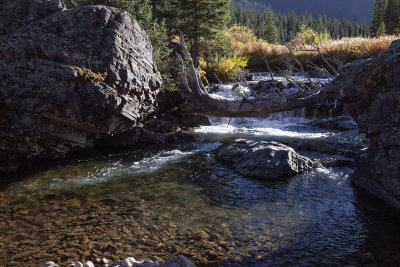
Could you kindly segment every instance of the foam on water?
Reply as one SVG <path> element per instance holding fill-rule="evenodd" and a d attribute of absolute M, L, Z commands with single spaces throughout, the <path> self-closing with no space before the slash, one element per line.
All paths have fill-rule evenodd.
<path fill-rule="evenodd" d="M 293 117 L 294 112 L 285 112 L 272 115 L 267 118 L 245 118 L 241 119 L 217 118 L 209 118 L 212 124 L 209 126 L 203 126 L 199 127 L 194 130 L 197 133 L 219 135 L 234 134 L 251 135 L 259 137 L 290 137 L 304 139 L 321 139 L 333 135 L 333 133 L 327 132 L 314 132 L 311 128 L 300 131 L 297 129 L 291 129 L 297 126 L 301 126 L 310 121 L 302 117 Z"/>
<path fill-rule="evenodd" d="M 310 120 L 305 119 L 305 109 L 304 109 L 273 114 L 265 118 L 218 118 L 210 117 L 211 125 L 198 127 L 194 130 L 196 133 L 216 135 L 247 135 L 259 137 L 279 137 L 288 138 L 311 139 L 322 139 L 334 135 L 333 133 L 324 131 L 317 132 L 309 127 L 308 129 L 303 127 L 305 123 L 310 122 Z M 217 91 L 212 93 L 211 97 L 218 99 L 233 100 L 243 99 L 243 95 L 250 99 L 255 97 L 251 97 L 251 90 L 247 87 L 239 85 L 237 89 L 233 90 L 234 86 L 230 85 L 217 85 Z M 270 79 L 269 73 L 251 73 L 256 77 L 260 78 L 260 80 L 266 79 Z M 283 90 L 287 93 L 296 93 L 300 90 L 297 88 L 287 88 Z M 297 75 L 295 80 L 306 80 L 304 76 Z M 284 81 L 285 77 L 273 77 L 278 81 Z M 315 79 L 315 81 L 326 82 L 321 79 Z M 301 131 L 296 126 L 302 126 Z"/>
<path fill-rule="evenodd" d="M 305 139 L 318 139 L 327 137 L 332 134 L 326 133 L 306 133 L 287 130 L 282 130 L 277 128 L 265 127 L 254 128 L 242 127 L 238 127 L 230 125 L 219 125 L 217 126 L 203 126 L 194 130 L 198 133 L 211 134 L 223 135 L 230 134 L 241 134 L 259 136 L 266 137 L 270 136 L 271 137 L 291 137 Z"/>
<path fill-rule="evenodd" d="M 188 156 L 194 154 L 195 151 L 185 152 L 178 150 L 171 150 L 169 151 L 163 151 L 155 155 L 150 157 L 146 157 L 138 161 L 133 162 L 129 165 L 126 165 L 120 162 L 116 162 L 112 163 L 113 167 L 106 167 L 92 171 L 76 180 L 76 184 L 94 184 L 99 183 L 106 182 L 112 179 L 117 179 L 120 177 L 135 173 L 137 174 L 144 173 L 150 173 L 154 172 L 167 165 L 172 163 L 177 162 L 183 158 Z"/>
<path fill-rule="evenodd" d="M 309 79 L 313 81 L 314 82 L 318 82 L 326 84 L 332 81 L 332 79 L 324 78 L 307 78 L 303 75 L 299 73 L 293 73 L 293 74 L 290 78 L 295 81 L 300 82 L 305 82 L 309 80 Z M 271 80 L 271 75 L 269 72 L 251 72 L 247 74 L 253 77 L 251 82 L 253 82 L 266 81 Z M 287 82 L 287 78 L 280 76 L 274 76 L 273 79 L 278 82 Z M 272 73 L 273 76 L 275 74 L 273 73 Z"/>
<path fill-rule="evenodd" d="M 189 156 L 199 153 L 210 151 L 215 149 L 222 144 L 218 142 L 212 142 L 214 143 L 196 144 L 193 150 L 187 151 L 176 150 L 162 151 L 150 157 L 145 157 L 128 165 L 125 165 L 120 162 L 114 162 L 112 167 L 107 167 L 91 172 L 77 180 L 78 184 L 92 184 L 106 182 L 113 179 L 131 174 L 138 174 L 153 173 L 170 164 L 176 163 L 181 161 Z"/>
<path fill-rule="evenodd" d="M 242 100 L 244 95 L 247 99 L 256 99 L 252 95 L 251 90 L 246 86 L 240 86 L 233 90 L 233 85 L 218 85 L 218 90 L 215 92 L 209 94 L 212 98 L 216 99 L 225 100 Z"/>
<path fill-rule="evenodd" d="M 126 161 L 125 159 L 130 157 L 130 153 L 120 154 L 117 159 L 102 161 L 96 160 L 84 162 L 80 161 L 79 164 L 80 167 L 78 171 L 74 162 L 70 167 L 56 168 L 46 171 L 40 172 L 29 179 L 25 180 L 23 184 L 16 183 L 13 187 L 15 189 L 21 188 L 32 191 L 40 189 L 60 189 L 82 187 L 80 186 L 98 184 L 120 179 L 126 177 L 137 175 L 142 175 L 154 173 L 172 164 L 180 162 L 193 155 L 214 150 L 222 144 L 216 141 L 211 143 L 205 143 L 195 144 L 187 149 L 182 149 L 164 150 L 149 156 L 145 156 L 138 160 L 134 161 Z"/>

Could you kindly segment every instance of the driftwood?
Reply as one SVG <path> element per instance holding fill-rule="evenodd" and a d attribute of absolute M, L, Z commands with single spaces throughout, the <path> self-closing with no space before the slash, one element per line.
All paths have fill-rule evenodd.
<path fill-rule="evenodd" d="M 181 78 L 182 82 L 181 96 L 186 100 L 182 110 L 187 113 L 196 113 L 219 117 L 264 117 L 270 114 L 280 112 L 301 108 L 314 105 L 328 97 L 334 97 L 336 90 L 330 90 L 329 87 L 323 89 L 309 90 L 289 95 L 278 95 L 260 99 L 247 99 L 239 100 L 217 99 L 210 96 L 199 78 L 190 55 L 187 49 L 184 39 L 183 34 L 180 34 L 180 46 L 178 54 L 181 60 L 182 66 Z"/>

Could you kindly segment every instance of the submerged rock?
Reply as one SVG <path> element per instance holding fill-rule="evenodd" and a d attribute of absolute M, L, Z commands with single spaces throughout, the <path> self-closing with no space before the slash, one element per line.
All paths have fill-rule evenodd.
<path fill-rule="evenodd" d="M 238 139 L 234 141 L 223 145 L 216 152 L 217 158 L 221 160 L 232 167 L 240 174 L 248 177 L 268 179 L 276 179 L 298 174 L 304 171 L 312 169 L 314 167 L 319 166 L 319 164 L 306 157 L 301 156 L 291 147 L 276 142 L 256 141 L 242 139 Z"/>
<path fill-rule="evenodd" d="M 187 258 L 181 255 L 177 255 L 173 260 L 165 262 L 167 263 L 162 266 L 169 267 L 195 267 L 195 265 L 190 262 Z"/>
<path fill-rule="evenodd" d="M 348 117 L 340 117 L 336 118 L 330 119 L 325 119 L 314 122 L 312 126 L 317 127 L 322 129 L 340 131 L 345 131 L 356 130 L 358 129 L 357 125 L 354 121 L 350 120 L 352 118 Z"/>
<path fill-rule="evenodd" d="M 154 61 L 154 53 L 147 34 L 127 12 L 114 8 L 102 6 L 90 6 L 69 10 L 63 10 L 62 1 L 36 1 L 47 3 L 43 11 L 32 20 L 25 19 L 17 25 L 23 26 L 0 37 L 0 119 L 0 171 L 13 171 L 30 160 L 61 157 L 69 152 L 93 147 L 94 143 L 101 144 L 103 139 L 114 139 L 113 144 L 121 140 L 125 143 L 134 144 L 140 137 L 135 129 L 142 120 L 155 109 L 154 104 L 156 96 L 161 85 L 161 77 Z M 13 3 L 20 6 L 10 9 L 16 11 L 26 8 L 23 0 Z M 1 4 L 10 6 L 10 0 Z M 34 11 L 37 5 L 29 4 Z M 47 4 L 55 7 L 46 9 Z M 8 24 L 4 21 L 0 28 Z M 33 22 L 26 25 L 27 20 Z"/>

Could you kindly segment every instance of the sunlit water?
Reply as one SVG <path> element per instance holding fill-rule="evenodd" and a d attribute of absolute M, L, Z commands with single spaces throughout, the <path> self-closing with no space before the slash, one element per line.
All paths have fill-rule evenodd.
<path fill-rule="evenodd" d="M 284 266 L 337 265 L 347 264 L 356 253 L 376 252 L 370 248 L 371 238 L 371 225 L 379 224 L 382 219 L 371 216 L 360 210 L 356 194 L 349 181 L 350 168 L 319 168 L 304 174 L 274 182 L 250 179 L 236 174 L 232 169 L 215 160 L 214 151 L 221 143 L 240 137 L 264 140 L 337 143 L 345 147 L 349 144 L 362 143 L 364 138 L 354 130 L 346 132 L 329 131 L 311 127 L 311 121 L 297 116 L 302 111 L 275 115 L 262 119 L 240 119 L 212 118 L 212 125 L 196 128 L 193 133 L 199 137 L 198 143 L 180 145 L 170 149 L 116 153 L 73 161 L 28 175 L 21 180 L 12 184 L 0 193 L 0 265 L 18 266 L 22 262 L 40 265 L 50 259 L 66 264 L 72 260 L 90 259 L 91 255 L 116 259 L 127 256 L 167 259 L 182 253 L 197 264 L 223 265 Z M 396 221 L 387 218 L 385 239 L 382 243 L 391 242 L 392 251 L 399 251 L 400 244 L 390 241 L 390 235 L 395 239 L 400 229 Z M 373 246 L 383 246 L 378 243 Z"/>

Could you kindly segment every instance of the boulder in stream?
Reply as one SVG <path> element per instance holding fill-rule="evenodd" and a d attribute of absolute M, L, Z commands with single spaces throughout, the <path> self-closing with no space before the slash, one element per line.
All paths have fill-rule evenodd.
<path fill-rule="evenodd" d="M 273 180 L 290 176 L 295 175 L 318 166 L 319 164 L 308 158 L 300 155 L 292 148 L 283 144 L 275 142 L 259 141 L 255 141 L 242 139 L 238 139 L 231 142 L 224 144 L 218 148 L 216 154 L 218 159 L 231 166 L 237 172 L 240 174 L 248 177 Z"/>

